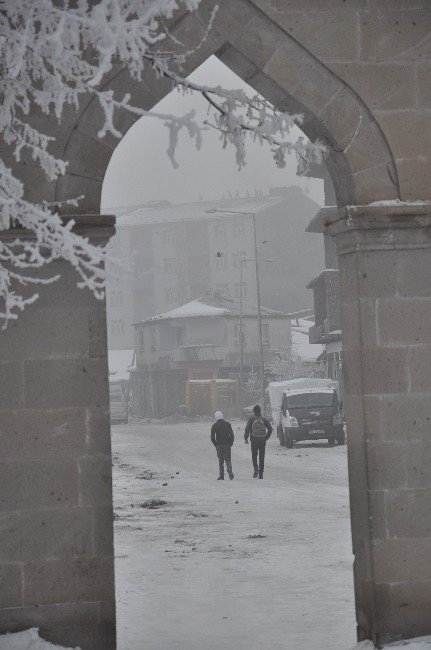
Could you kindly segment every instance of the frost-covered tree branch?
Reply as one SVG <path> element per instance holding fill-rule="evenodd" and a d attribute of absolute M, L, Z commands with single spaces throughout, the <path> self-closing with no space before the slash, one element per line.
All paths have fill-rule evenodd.
<path fill-rule="evenodd" d="M 97 298 L 103 297 L 105 275 L 103 269 L 104 253 L 103 249 L 90 245 L 88 239 L 76 234 L 72 230 L 75 221 L 70 220 L 66 223 L 57 215 L 44 206 L 36 206 L 24 200 L 22 184 L 16 180 L 0 159 L 0 190 L 1 228 L 16 230 L 16 238 L 0 240 L 0 295 L 3 299 L 4 306 L 0 313 L 0 317 L 6 320 L 17 317 L 17 313 L 37 299 L 37 293 L 24 297 L 17 289 L 38 284 L 48 284 L 59 278 L 55 274 L 44 278 L 34 273 L 59 258 L 68 260 L 76 270 L 79 277 L 78 286 L 82 288 L 86 287 L 92 291 Z"/>
<path fill-rule="evenodd" d="M 217 10 L 215 5 L 203 38 L 192 48 L 177 52 L 180 44 L 164 26 L 178 10 L 196 11 L 201 0 L 65 0 L 61 3 L 51 0 L 0 0 L 0 96 L 0 133 L 18 163 L 23 152 L 28 152 L 49 180 L 54 181 L 66 171 L 68 165 L 50 152 L 51 137 L 35 128 L 30 119 L 34 109 L 60 121 L 67 105 L 79 108 L 82 97 L 91 94 L 98 98 L 105 119 L 98 137 L 110 133 L 119 139 L 122 135 L 115 125 L 117 110 L 126 109 L 137 116 L 150 115 L 165 122 L 169 135 L 168 155 L 175 166 L 175 150 L 180 132 L 185 131 L 200 148 L 205 130 L 215 128 L 219 131 L 223 147 L 233 145 L 239 168 L 245 164 L 246 138 L 269 144 L 277 164 L 283 166 L 287 154 L 295 152 L 303 171 L 310 161 L 321 161 L 324 147 L 298 139 L 297 143 L 289 140 L 290 128 L 300 122 L 300 117 L 277 112 L 267 101 L 257 95 L 250 97 L 242 91 L 233 91 L 193 83 L 182 75 L 183 66 L 192 53 L 204 43 Z M 23 228 L 32 232 L 33 236 L 20 245 L 2 240 L 0 252 L 0 317 L 10 318 L 36 298 L 36 294 L 24 298 L 19 292 L 20 286 L 55 280 L 38 279 L 37 271 L 59 257 L 71 262 L 81 278 L 79 286 L 88 287 L 99 297 L 103 294 L 103 251 L 74 234 L 72 222 L 65 223 L 47 204 L 35 205 L 25 201 L 25 189 L 0 158 L 0 229 Z M 179 91 L 199 93 L 208 101 L 209 115 L 201 125 L 193 112 L 179 116 L 148 112 L 132 104 L 129 94 L 118 100 L 110 90 L 102 90 L 104 81 L 114 66 L 119 64 L 127 69 L 134 80 L 141 80 L 146 69 L 150 68 L 156 76 L 168 78 Z M 170 52 L 166 44 L 176 51 Z"/>
<path fill-rule="evenodd" d="M 303 120 L 302 115 L 277 111 L 266 99 L 257 94 L 250 97 L 242 90 L 229 91 L 219 86 L 213 87 L 197 84 L 181 77 L 167 67 L 166 59 L 150 55 L 147 55 L 159 73 L 171 79 L 177 87 L 185 92 L 196 92 L 201 94 L 213 110 L 212 115 L 214 121 L 205 120 L 204 124 L 219 131 L 224 149 L 229 144 L 235 146 L 237 166 L 241 169 L 246 163 L 246 137 L 262 144 L 266 142 L 270 145 L 276 165 L 281 168 L 285 166 L 287 155 L 293 153 L 297 156 L 299 174 L 305 174 L 309 164 L 322 162 L 326 147 L 320 142 L 311 143 L 300 137 L 295 141 L 286 139 L 293 127 L 301 124 Z"/>

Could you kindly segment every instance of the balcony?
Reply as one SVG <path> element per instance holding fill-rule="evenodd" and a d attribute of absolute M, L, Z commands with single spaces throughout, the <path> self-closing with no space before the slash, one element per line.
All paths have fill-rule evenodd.
<path fill-rule="evenodd" d="M 182 364 L 198 361 L 219 361 L 224 363 L 227 351 L 225 347 L 212 344 L 198 344 L 194 345 L 186 345 L 175 348 L 171 351 L 173 365 Z"/>
<path fill-rule="evenodd" d="M 339 275 L 339 271 L 335 269 L 325 269 L 318 277 L 311 281 L 307 287 L 313 290 L 314 300 L 315 322 L 315 326 L 309 329 L 309 339 L 310 343 L 328 343 L 341 338 L 340 294 Z"/>

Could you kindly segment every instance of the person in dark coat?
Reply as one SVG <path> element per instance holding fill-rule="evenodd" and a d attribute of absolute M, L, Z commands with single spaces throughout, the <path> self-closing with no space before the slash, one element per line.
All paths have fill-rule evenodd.
<path fill-rule="evenodd" d="M 231 424 L 225 420 L 223 415 L 219 410 L 215 414 L 216 422 L 212 425 L 211 432 L 211 441 L 216 448 L 219 462 L 219 476 L 217 480 L 224 480 L 224 463 L 226 463 L 227 472 L 231 481 L 235 477 L 232 471 L 231 454 L 231 450 L 234 440 L 234 434 Z"/>
<path fill-rule="evenodd" d="M 263 479 L 264 465 L 266 442 L 272 434 L 272 427 L 269 421 L 261 415 L 261 408 L 258 404 L 253 407 L 253 416 L 250 417 L 246 425 L 244 437 L 246 444 L 250 436 L 253 468 L 254 468 L 253 478 Z"/>

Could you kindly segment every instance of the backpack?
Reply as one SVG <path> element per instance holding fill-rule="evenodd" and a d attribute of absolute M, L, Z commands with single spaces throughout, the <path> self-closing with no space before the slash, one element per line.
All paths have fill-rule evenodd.
<path fill-rule="evenodd" d="M 251 431 L 252 435 L 256 438 L 261 438 L 261 439 L 265 438 L 267 434 L 266 427 L 264 421 L 262 417 L 256 417 L 253 422 L 252 424 Z"/>

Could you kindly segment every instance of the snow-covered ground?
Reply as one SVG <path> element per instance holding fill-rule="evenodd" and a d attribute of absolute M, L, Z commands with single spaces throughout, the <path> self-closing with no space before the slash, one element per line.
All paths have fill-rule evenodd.
<path fill-rule="evenodd" d="M 243 423 L 232 423 L 237 437 L 233 452 L 234 481 L 216 481 L 218 470 L 215 451 L 209 442 L 209 423 L 147 424 L 113 426 L 116 580 L 117 598 L 118 650 L 323 650 L 372 650 L 371 642 L 356 644 L 347 484 L 346 448 L 314 443 L 300 445 L 291 450 L 280 448 L 274 436 L 267 445 L 267 465 L 264 481 L 251 478 L 250 447 L 242 442 Z M 40 639 L 36 629 L 0 637 L 0 650 L 48 650 L 58 648 Z M 389 649 L 431 650 L 431 636 L 387 645 Z M 152 509 L 139 507 L 150 499 L 167 501 L 165 506 Z"/>
<path fill-rule="evenodd" d="M 356 645 L 346 458 L 346 447 L 329 448 L 326 444 L 304 444 L 288 450 L 279 446 L 274 435 L 268 444 L 264 480 L 253 479 L 249 445 L 243 442 L 243 422 L 233 422 L 236 439 L 233 449 L 234 480 L 216 481 L 218 470 L 216 455 L 209 439 L 210 423 L 152 424 L 132 424 L 113 427 L 116 575 L 119 650 L 264 650 L 347 650 Z M 143 508 L 139 505 L 150 499 L 163 499 L 168 505 L 155 509 Z"/>

